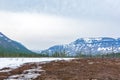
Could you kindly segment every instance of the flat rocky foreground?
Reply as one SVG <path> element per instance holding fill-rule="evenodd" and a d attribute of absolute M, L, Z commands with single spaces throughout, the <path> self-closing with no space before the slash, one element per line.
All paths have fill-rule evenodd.
<path fill-rule="evenodd" d="M 63 61 L 51 61 L 53 62 L 43 64 L 39 63 L 31 63 L 25 64 L 22 66 L 18 68 L 8 72 L 0 72 L 0 80 L 8 78 L 8 76 L 19 74 L 23 74 L 23 72 L 25 73 L 24 71 L 26 70 L 33 69 L 41 67 L 41 71 L 40 72 L 36 71 L 33 72 L 41 75 L 38 75 L 36 78 L 32 79 L 31 77 L 31 80 L 120 80 L 120 59 L 97 59 L 93 58 L 95 59 L 76 59 L 67 61 L 61 60 Z M 17 79 L 18 79 L 18 77 L 14 78 Z"/>

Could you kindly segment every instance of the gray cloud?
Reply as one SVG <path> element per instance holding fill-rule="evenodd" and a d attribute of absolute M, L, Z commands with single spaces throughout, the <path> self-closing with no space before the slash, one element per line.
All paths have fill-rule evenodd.
<path fill-rule="evenodd" d="M 120 18 L 120 0 L 0 0 L 0 30 L 7 35 L 13 39 L 21 42 L 26 45 L 29 49 L 44 49 L 49 47 L 52 45 L 60 44 L 64 44 L 72 41 L 80 37 L 99 37 L 104 36 L 115 37 L 119 37 L 120 31 L 119 33 L 120 27 L 119 29 L 120 22 L 119 24 Z"/>

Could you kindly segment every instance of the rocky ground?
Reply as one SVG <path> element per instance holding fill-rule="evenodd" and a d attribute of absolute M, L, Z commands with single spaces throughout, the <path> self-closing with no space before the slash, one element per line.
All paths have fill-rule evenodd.
<path fill-rule="evenodd" d="M 0 72 L 0 80 L 8 78 L 10 79 L 10 76 L 18 74 L 24 74 L 22 73 L 26 74 L 28 73 L 27 71 L 32 69 L 32 70 L 33 72 L 30 73 L 35 73 L 40 75 L 36 75 L 38 76 L 30 79 L 33 80 L 120 80 L 120 59 L 97 59 L 93 58 L 95 59 L 76 59 L 68 61 L 63 61 L 65 60 L 59 61 L 53 61 L 49 63 L 44 64 L 38 63 L 29 63 L 25 64 L 22 66 L 16 69 L 12 70 L 8 72 Z M 10 69 L 8 68 L 4 68 L 3 70 Z M 16 79 L 18 79 L 18 77 L 13 77 Z M 33 69 L 37 69 L 35 70 L 33 70 Z M 29 77 L 31 76 L 29 75 L 28 75 Z"/>

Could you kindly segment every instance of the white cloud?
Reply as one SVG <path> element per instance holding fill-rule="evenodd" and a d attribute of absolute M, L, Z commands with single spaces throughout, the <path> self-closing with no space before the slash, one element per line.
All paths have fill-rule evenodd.
<path fill-rule="evenodd" d="M 75 39 L 79 37 L 91 37 L 108 36 L 116 36 L 116 33 L 117 32 L 115 28 L 114 25 L 115 24 L 111 25 L 113 23 L 110 23 L 103 21 L 97 21 L 90 19 L 92 20 L 81 19 L 77 20 L 77 19 L 68 18 L 60 16 L 55 16 L 46 14 L 30 13 L 20 12 L 22 13 L 6 12 L 0 12 L 0 30 L 9 37 L 13 39 L 21 42 L 30 49 L 44 49 L 56 44 L 62 44 L 67 43 L 74 40 Z M 111 27 L 111 29 L 109 30 L 107 29 Z M 114 32 L 112 33 L 111 33 L 112 31 Z M 117 24 L 116 26 L 118 27 Z M 116 31 L 115 33 L 114 31 Z"/>
<path fill-rule="evenodd" d="M 59 42 L 54 40 L 56 39 L 54 38 L 58 38 L 60 37 L 64 38 L 65 35 L 65 37 L 73 34 L 74 26 L 75 22 L 72 20 L 68 20 L 70 19 L 55 16 L 51 16 L 46 14 L 45 16 L 45 14 L 29 13 L 21 13 L 5 12 L 0 12 L 0 28 L 1 32 L 2 32 L 6 34 L 10 37 L 15 40 L 17 40 L 23 43 L 27 46 L 29 46 L 27 47 L 31 49 L 34 47 L 30 47 L 35 44 L 33 43 L 35 42 L 36 44 L 34 45 L 38 46 L 36 47 L 41 46 L 40 49 L 41 49 L 42 45 L 40 43 L 44 44 L 43 43 L 43 41 L 45 46 L 46 44 L 46 43 L 53 41 L 52 44 L 54 43 L 55 43 Z M 64 41 L 66 41 L 64 40 L 62 41 L 61 42 L 62 43 Z M 30 42 L 32 41 L 30 40 L 34 41 L 34 42 Z M 51 44 L 52 43 L 50 43 L 47 45 Z M 37 44 L 38 42 L 40 44 Z M 60 42 L 60 39 L 59 41 Z"/>

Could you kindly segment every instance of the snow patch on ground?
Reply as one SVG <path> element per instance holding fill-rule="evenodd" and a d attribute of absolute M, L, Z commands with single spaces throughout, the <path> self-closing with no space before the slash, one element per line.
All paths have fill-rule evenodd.
<path fill-rule="evenodd" d="M 9 76 L 7 80 L 15 80 L 13 79 L 22 80 L 31 80 L 37 78 L 39 75 L 40 77 L 40 72 L 43 72 L 45 70 L 41 70 L 41 67 L 37 67 L 39 68 L 30 69 L 23 71 L 23 73 L 22 74 L 18 74 L 10 76 Z"/>
<path fill-rule="evenodd" d="M 0 72 L 8 72 L 12 70 L 13 69 L 7 69 L 3 70 L 0 70 Z"/>
<path fill-rule="evenodd" d="M 8 67 L 13 69 L 18 67 L 25 63 L 36 62 L 40 62 L 44 64 L 45 63 L 52 61 L 62 60 L 66 60 L 75 59 L 73 58 L 0 58 L 0 64 L 4 64 L 2 65 L 0 65 L 1 70 L 0 71 L 1 72 L 5 72 L 9 71 L 8 72 L 12 69 L 9 70 L 10 69 L 6 70 L 3 70 L 1 69 L 6 67 L 7 68 Z M 40 77 L 40 73 L 45 71 L 41 69 L 41 66 L 37 65 L 37 67 L 33 67 L 32 69 L 25 70 L 21 73 L 23 74 L 17 74 L 7 77 L 9 78 L 5 80 L 32 80 L 38 77 L 39 75 Z"/>
<path fill-rule="evenodd" d="M 0 69 L 7 67 L 15 69 L 13 68 L 16 68 L 25 63 L 36 62 L 41 62 L 45 63 L 43 62 L 48 62 L 56 60 L 69 60 L 74 58 L 0 58 L 0 62 L 1 66 L 0 64 Z"/>

